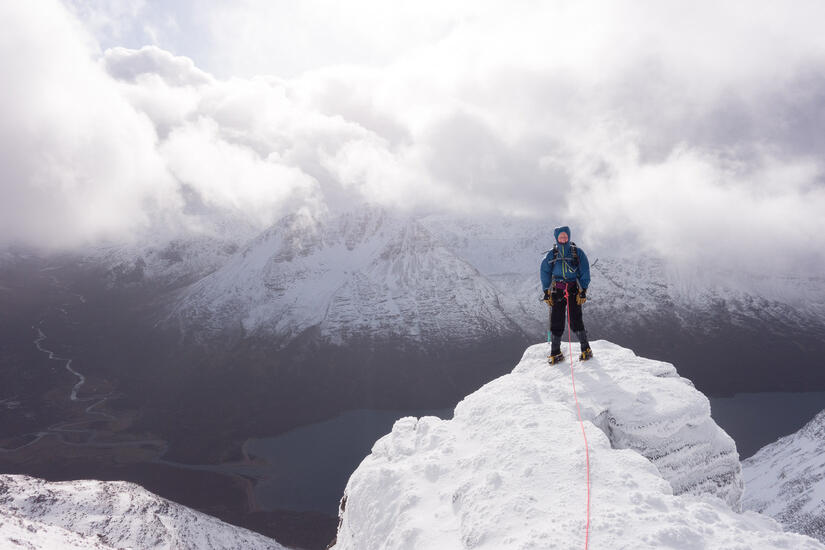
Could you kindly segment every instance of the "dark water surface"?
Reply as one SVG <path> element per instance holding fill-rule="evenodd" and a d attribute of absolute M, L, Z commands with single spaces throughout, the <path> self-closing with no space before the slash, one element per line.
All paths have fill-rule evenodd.
<path fill-rule="evenodd" d="M 295 429 L 276 437 L 252 439 L 247 442 L 246 449 L 251 456 L 266 461 L 266 479 L 259 479 L 255 489 L 257 504 L 264 509 L 285 509 L 336 514 L 338 503 L 350 475 L 368 454 L 377 439 L 390 432 L 395 421 L 405 416 L 436 416 L 450 419 L 453 409 L 404 411 L 368 410 L 349 411 L 327 421 Z M 799 429 L 825 407 L 825 392 L 801 393 L 759 393 L 737 394 L 732 397 L 710 399 L 713 419 L 736 441 L 741 459 L 747 458 L 764 446 Z"/>
<path fill-rule="evenodd" d="M 712 418 L 736 441 L 741 460 L 751 456 L 764 446 L 797 431 L 816 415 L 825 408 L 825 392 L 805 392 L 801 393 L 779 392 L 775 393 L 750 393 L 736 394 L 732 397 L 720 398 L 710 398 Z"/>
<path fill-rule="evenodd" d="M 390 432 L 395 421 L 406 416 L 436 416 L 442 418 L 452 418 L 453 409 L 400 411 L 374 410 L 363 409 L 345 412 L 334 418 L 323 422 L 295 429 L 276 437 L 251 439 L 244 445 L 248 455 L 267 460 L 268 479 L 258 481 L 255 488 L 255 495 L 258 506 L 264 509 L 286 509 L 298 511 L 314 511 L 337 515 L 338 504 L 350 476 L 364 458 L 370 454 L 372 446 L 381 437 Z"/>

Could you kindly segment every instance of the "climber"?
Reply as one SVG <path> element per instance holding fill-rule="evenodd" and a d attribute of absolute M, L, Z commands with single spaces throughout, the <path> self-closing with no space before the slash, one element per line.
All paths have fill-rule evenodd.
<path fill-rule="evenodd" d="M 589 344 L 582 317 L 582 305 L 587 301 L 587 291 L 590 281 L 589 262 L 585 253 L 570 240 L 570 228 L 565 226 L 554 229 L 556 243 L 541 262 L 540 273 L 544 295 L 542 299 L 551 308 L 549 338 L 552 334 L 550 355 L 547 360 L 552 364 L 560 362 L 564 357 L 561 351 L 561 340 L 565 325 L 566 312 L 569 307 L 570 327 L 576 334 L 581 346 L 580 359 L 586 360 L 592 357 L 592 351 Z"/>

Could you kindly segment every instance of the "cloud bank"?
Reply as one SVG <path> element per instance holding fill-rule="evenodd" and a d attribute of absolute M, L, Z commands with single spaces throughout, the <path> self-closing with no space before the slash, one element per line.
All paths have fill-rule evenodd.
<path fill-rule="evenodd" d="M 297 209 L 332 210 L 365 201 L 422 212 L 444 210 L 490 218 L 523 217 L 575 224 L 579 241 L 606 251 L 651 251 L 691 263 L 710 255 L 752 270 L 775 269 L 816 274 L 825 266 L 825 132 L 825 37 L 817 27 L 825 12 L 818 2 L 799 2 L 792 11 L 770 3 L 652 2 L 454 3 L 447 9 L 427 1 L 396 13 L 371 0 L 348 3 L 348 11 L 327 2 L 247 2 L 206 4 L 192 20 L 179 17 L 195 10 L 185 1 L 163 7 L 137 2 L 108 17 L 103 7 L 41 2 L 37 8 L 8 5 L 0 8 L 11 32 L 0 38 L 1 68 L 13 85 L 0 91 L 3 198 L 1 211 L 3 240 L 65 247 L 125 234 L 206 230 L 208 216 L 240 219 L 253 230 Z M 143 47 L 100 47 L 137 36 L 155 42 Z M 183 27 L 197 44 L 168 38 Z M 161 48 L 177 46 L 196 60 Z"/>

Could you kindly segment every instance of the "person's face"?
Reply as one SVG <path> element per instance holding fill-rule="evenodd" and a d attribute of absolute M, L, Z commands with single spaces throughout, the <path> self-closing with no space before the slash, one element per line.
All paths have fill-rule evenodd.
<path fill-rule="evenodd" d="M 557 239 L 559 243 L 563 244 L 567 243 L 569 238 L 567 233 L 566 232 L 562 232 L 558 235 L 558 239 Z"/>

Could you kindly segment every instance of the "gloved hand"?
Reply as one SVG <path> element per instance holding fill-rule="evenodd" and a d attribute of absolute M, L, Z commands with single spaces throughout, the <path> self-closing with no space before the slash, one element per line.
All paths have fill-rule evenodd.
<path fill-rule="evenodd" d="M 553 299 L 553 297 L 550 289 L 549 288 L 544 290 L 544 294 L 541 300 L 548 304 L 548 306 L 552 307 Z"/>
<path fill-rule="evenodd" d="M 576 298 L 577 304 L 581 306 L 582 305 L 587 301 L 586 290 L 587 289 L 582 289 L 578 294 Z"/>

